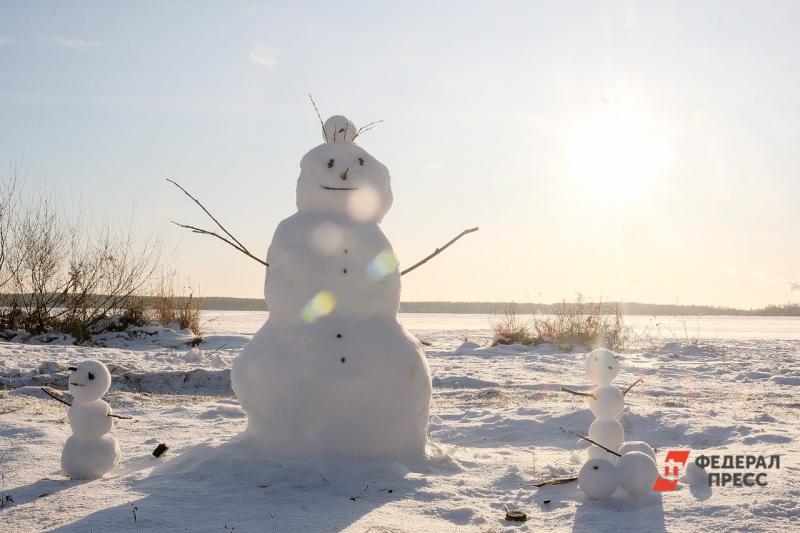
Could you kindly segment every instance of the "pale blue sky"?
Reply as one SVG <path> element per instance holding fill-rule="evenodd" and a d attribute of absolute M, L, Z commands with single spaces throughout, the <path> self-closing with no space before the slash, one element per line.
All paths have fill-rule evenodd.
<path fill-rule="evenodd" d="M 263 275 L 259 265 L 215 243 L 170 227 L 169 218 L 205 224 L 203 217 L 163 179 L 175 178 L 206 202 L 255 253 L 264 254 L 277 222 L 294 212 L 294 190 L 301 155 L 321 141 L 318 122 L 305 93 L 312 91 L 324 115 L 346 114 L 358 125 L 380 118 L 386 121 L 359 141 L 392 171 L 395 203 L 382 225 L 403 263 L 409 265 L 465 227 L 480 225 L 482 230 L 404 279 L 404 299 L 555 301 L 580 291 L 592 298 L 747 306 L 799 300 L 800 291 L 790 292 L 789 281 L 800 279 L 800 245 L 797 228 L 800 194 L 800 2 L 296 2 L 0 2 L 0 161 L 25 158 L 34 176 L 46 176 L 48 186 L 100 215 L 133 212 L 141 231 L 161 234 L 174 254 L 175 266 L 207 295 L 259 296 Z"/>

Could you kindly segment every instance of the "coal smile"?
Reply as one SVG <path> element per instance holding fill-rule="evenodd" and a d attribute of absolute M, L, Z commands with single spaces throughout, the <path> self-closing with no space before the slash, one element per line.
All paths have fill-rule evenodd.
<path fill-rule="evenodd" d="M 335 187 L 321 186 L 322 188 L 326 190 L 337 191 L 348 191 L 355 190 L 358 188 L 354 187 L 343 187 L 339 188 Z"/>

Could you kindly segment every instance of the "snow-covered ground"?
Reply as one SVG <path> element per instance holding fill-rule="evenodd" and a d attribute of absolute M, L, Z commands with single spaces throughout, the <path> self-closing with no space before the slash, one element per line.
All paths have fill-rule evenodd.
<path fill-rule="evenodd" d="M 106 347 L 0 344 L 0 476 L 0 531 L 239 531 L 682 531 L 792 531 L 800 528 L 800 319 L 707 317 L 699 320 L 633 318 L 638 346 L 622 355 L 622 371 L 614 383 L 625 386 L 641 375 L 646 381 L 630 392 L 621 420 L 628 440 L 645 440 L 661 450 L 690 447 L 692 455 L 781 455 L 780 469 L 768 470 L 767 487 L 718 487 L 702 491 L 678 485 L 678 490 L 634 501 L 620 490 L 607 502 L 588 501 L 574 483 L 535 489 L 531 483 L 576 474 L 585 445 L 559 428 L 585 432 L 593 418 L 584 400 L 558 391 L 560 385 L 587 390 L 581 353 L 560 354 L 551 347 L 486 347 L 490 336 L 486 317 L 465 315 L 401 315 L 401 321 L 428 344 L 427 355 L 434 376 L 428 461 L 408 468 L 397 465 L 289 465 L 254 457 L 247 443 L 235 439 L 247 422 L 230 389 L 229 366 L 251 334 L 263 323 L 265 313 L 209 312 L 205 316 L 206 341 L 195 350 L 180 345 L 192 335 L 166 332 L 107 338 Z M 66 389 L 65 367 L 87 357 L 109 362 L 114 382 L 106 399 L 117 413 L 134 416 L 134 420 L 120 420 L 113 431 L 122 446 L 123 463 L 103 479 L 89 482 L 69 481 L 60 472 L 60 452 L 69 432 L 65 407 L 41 394 L 39 385 Z M 527 512 L 526 523 L 505 522 L 505 507 Z M 171 449 L 158 460 L 150 452 L 162 441 Z M 698 335 L 706 341 L 698 347 L 685 344 Z"/>

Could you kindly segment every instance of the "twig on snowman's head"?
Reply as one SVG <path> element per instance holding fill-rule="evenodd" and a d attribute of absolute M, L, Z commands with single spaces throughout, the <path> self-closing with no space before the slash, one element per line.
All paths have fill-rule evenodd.
<path fill-rule="evenodd" d="M 354 140 L 360 135 L 372 129 L 385 120 L 382 119 L 380 120 L 374 121 L 367 124 L 359 128 L 356 132 L 355 137 L 354 135 Z"/>
<path fill-rule="evenodd" d="M 608 452 L 619 457 L 623 456 L 619 452 L 612 450 L 608 448 L 585 436 L 573 431 L 561 427 L 560 429 L 571 435 L 587 441 L 594 445 L 599 447 Z"/>
<path fill-rule="evenodd" d="M 645 380 L 641 377 L 638 379 L 624 390 L 622 394 L 623 394 L 623 397 L 627 395 L 627 394 L 633 387 L 642 382 Z"/>
<path fill-rule="evenodd" d="M 421 266 L 437 255 L 439 254 L 458 240 L 465 235 L 471 233 L 478 231 L 479 229 L 478 227 L 474 227 L 463 231 L 458 235 L 442 246 L 443 247 L 438 248 L 431 254 L 415 264 L 401 272 L 401 276 L 406 274 Z"/>
<path fill-rule="evenodd" d="M 586 397 L 590 397 L 596 400 L 596 398 L 594 394 L 593 393 L 589 393 L 577 391 L 561 386 L 559 391 L 567 392 L 574 395 Z"/>
<path fill-rule="evenodd" d="M 322 119 L 319 111 L 311 93 L 309 91 L 308 95 L 311 101 L 313 107 L 317 115 L 321 125 L 323 136 L 326 142 L 329 142 L 327 136 L 327 134 L 324 127 L 324 123 Z"/>

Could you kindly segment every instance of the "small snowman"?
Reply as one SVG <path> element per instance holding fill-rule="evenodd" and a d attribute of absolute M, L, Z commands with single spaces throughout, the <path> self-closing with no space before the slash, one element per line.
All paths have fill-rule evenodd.
<path fill-rule="evenodd" d="M 95 360 L 82 361 L 77 367 L 71 367 L 72 372 L 69 376 L 69 391 L 74 399 L 68 411 L 68 418 L 73 434 L 67 439 L 62 453 L 61 464 L 66 475 L 73 479 L 97 479 L 115 467 L 120 461 L 121 453 L 118 442 L 114 437 L 108 434 L 113 425 L 112 410 L 108 403 L 100 399 L 108 390 L 111 383 L 110 372 L 104 364 Z"/>
<path fill-rule="evenodd" d="M 644 441 L 625 442 L 624 429 L 617 419 L 624 409 L 624 396 L 638 381 L 623 391 L 611 384 L 619 371 L 618 357 L 612 351 L 602 348 L 594 350 L 588 354 L 585 362 L 587 378 L 596 386 L 590 393 L 578 393 L 588 397 L 589 406 L 596 419 L 589 427 L 589 438 L 601 446 L 593 445 L 587 452 L 588 459 L 580 470 L 578 477 L 579 486 L 588 497 L 594 499 L 609 498 L 619 485 L 632 496 L 643 496 L 650 492 L 658 476 L 654 450 Z"/>

